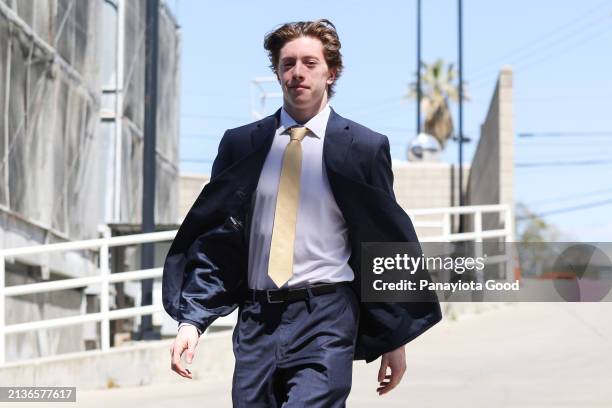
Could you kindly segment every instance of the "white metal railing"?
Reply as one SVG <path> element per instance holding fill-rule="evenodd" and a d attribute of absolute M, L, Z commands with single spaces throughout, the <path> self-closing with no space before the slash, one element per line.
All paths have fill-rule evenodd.
<path fill-rule="evenodd" d="M 483 239 L 498 238 L 503 238 L 505 242 L 514 242 L 514 220 L 511 206 L 507 204 L 496 204 L 492 205 L 477 205 L 457 207 L 448 207 L 407 210 L 416 228 L 435 228 L 443 230 L 440 235 L 431 235 L 419 233 L 419 242 L 449 242 L 466 241 L 483 242 Z M 473 231 L 457 233 L 452 233 L 451 215 L 470 215 L 474 217 L 473 224 Z M 510 273 L 514 261 L 512 253 L 505 253 L 500 255 L 486 256 L 485 263 L 489 265 L 496 264 L 506 264 L 506 279 L 511 282 L 514 274 Z M 483 231 L 482 218 L 483 213 L 497 213 L 503 221 L 503 228 Z M 437 215 L 441 216 L 441 221 L 428 221 L 418 220 L 419 217 Z M 481 257 L 483 248 L 481 245 L 475 245 L 475 257 Z M 478 281 L 483 281 L 483 273 L 481 269 L 477 274 Z"/>
<path fill-rule="evenodd" d="M 50 328 L 55 328 L 92 322 L 100 322 L 100 349 L 107 352 L 110 348 L 110 320 L 147 315 L 163 312 L 162 304 L 110 310 L 110 284 L 138 280 L 160 278 L 163 272 L 162 268 L 157 268 L 117 273 L 111 273 L 108 261 L 110 247 L 140 244 L 150 242 L 161 242 L 173 240 L 178 230 L 115 237 L 111 237 L 109 228 L 103 225 L 100 229 L 102 237 L 97 239 L 42 245 L 0 250 L 0 366 L 5 363 L 5 343 L 6 335 Z M 419 237 L 422 242 L 451 242 L 463 240 L 473 240 L 481 243 L 483 238 L 504 237 L 509 242 L 513 241 L 513 223 L 511 210 L 508 205 L 478 205 L 473 206 L 420 209 L 414 209 L 406 211 L 413 219 L 414 227 L 439 227 L 442 231 L 441 235 L 424 235 Z M 99 275 L 5 287 L 5 260 L 18 256 L 45 253 L 80 250 L 87 249 L 99 252 Z M 100 312 L 9 325 L 5 324 L 6 298 L 15 296 L 85 287 L 93 284 L 100 284 Z M 475 218 L 475 228 L 474 232 L 452 233 L 451 214 L 472 214 Z M 503 213 L 505 222 L 503 229 L 482 231 L 482 214 L 490 212 Z M 442 221 L 418 221 L 419 216 L 427 216 L 441 214 Z"/>
<path fill-rule="evenodd" d="M 110 237 L 110 230 L 105 225 L 101 230 L 103 237 L 97 239 L 42 245 L 0 250 L 0 365 L 5 364 L 5 340 L 7 334 L 26 332 L 46 328 L 54 328 L 91 322 L 100 322 L 100 349 L 107 352 L 110 348 L 110 320 L 154 314 L 163 311 L 162 305 L 158 304 L 113 310 L 109 310 L 110 299 L 109 290 L 111 283 L 123 282 L 161 277 L 163 269 L 157 268 L 110 274 L 109 261 L 109 248 L 119 246 L 168 241 L 173 239 L 178 230 L 114 237 Z M 95 276 L 72 278 L 55 281 L 20 285 L 5 287 L 5 260 L 12 257 L 35 254 L 80 250 L 97 250 L 99 254 L 99 274 Z M 100 312 L 68 317 L 56 318 L 10 325 L 5 324 L 5 310 L 7 297 L 62 290 L 88 286 L 94 284 L 100 284 Z"/>
<path fill-rule="evenodd" d="M 438 228 L 442 230 L 442 234 L 438 235 L 419 235 L 419 240 L 423 242 L 449 242 L 469 240 L 473 240 L 479 242 L 486 238 L 503 237 L 508 242 L 514 241 L 513 222 L 513 216 L 510 205 L 504 204 L 495 204 L 493 205 L 477 205 L 457 207 L 447 207 L 420 209 L 411 209 L 406 211 L 412 219 L 415 227 L 434 228 Z M 474 231 L 469 232 L 457 233 L 452 233 L 451 215 L 470 215 L 474 216 Z M 482 230 L 482 213 L 498 213 L 502 215 L 504 220 L 504 227 L 500 229 L 490 230 Z M 418 221 L 419 216 L 430 216 L 433 215 L 441 215 L 442 221 Z"/>

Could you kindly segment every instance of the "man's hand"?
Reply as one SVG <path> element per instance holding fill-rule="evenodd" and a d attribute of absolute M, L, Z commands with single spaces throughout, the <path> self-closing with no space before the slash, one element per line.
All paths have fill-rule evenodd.
<path fill-rule="evenodd" d="M 171 369 L 180 375 L 186 378 L 192 379 L 192 372 L 181 365 L 181 357 L 186 349 L 186 360 L 188 364 L 191 364 L 193 360 L 195 351 L 199 338 L 198 332 L 195 326 L 189 325 L 185 325 L 180 328 L 175 340 L 170 349 L 171 359 Z"/>
<path fill-rule="evenodd" d="M 381 360 L 381 364 L 378 375 L 378 380 L 380 384 L 379 388 L 377 388 L 377 392 L 382 395 L 390 391 L 398 385 L 402 378 L 406 370 L 405 346 L 401 346 L 393 351 L 383 354 Z M 391 375 L 386 374 L 388 366 L 391 370 Z"/>

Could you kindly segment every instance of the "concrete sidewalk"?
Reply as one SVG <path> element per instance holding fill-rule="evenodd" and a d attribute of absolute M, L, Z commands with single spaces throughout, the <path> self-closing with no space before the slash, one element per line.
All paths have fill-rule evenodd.
<path fill-rule="evenodd" d="M 381 397 L 376 394 L 379 360 L 367 365 L 361 362 L 354 364 L 353 387 L 347 407 L 370 407 L 382 405 L 389 407 L 611 407 L 612 400 L 612 303 L 526 303 L 507 306 L 455 321 L 444 321 L 407 346 L 408 369 L 402 383 L 392 392 Z M 104 390 L 77 390 L 77 405 L 84 407 L 130 407 L 145 406 L 149 408 L 186 406 L 231 407 L 231 372 L 224 371 L 208 378 L 195 381 L 186 380 L 173 384 L 164 384 Z M 210 358 L 204 350 L 200 350 L 199 358 Z M 19 403 L 11 405 L 22 407 L 35 404 Z"/>

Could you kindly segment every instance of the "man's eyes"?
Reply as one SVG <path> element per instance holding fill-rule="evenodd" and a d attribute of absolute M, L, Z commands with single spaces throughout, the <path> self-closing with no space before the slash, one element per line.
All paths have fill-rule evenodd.
<path fill-rule="evenodd" d="M 317 65 L 317 61 L 307 61 L 303 63 L 309 67 L 313 67 Z M 295 65 L 295 62 L 293 61 L 289 62 L 286 62 L 281 65 L 286 68 Z"/>

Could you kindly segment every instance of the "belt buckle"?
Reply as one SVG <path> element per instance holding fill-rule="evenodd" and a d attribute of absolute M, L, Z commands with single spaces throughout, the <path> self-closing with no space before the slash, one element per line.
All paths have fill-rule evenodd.
<path fill-rule="evenodd" d="M 282 303 L 285 301 L 283 300 L 272 300 L 270 297 L 271 290 L 266 290 L 266 296 L 268 303 Z"/>

